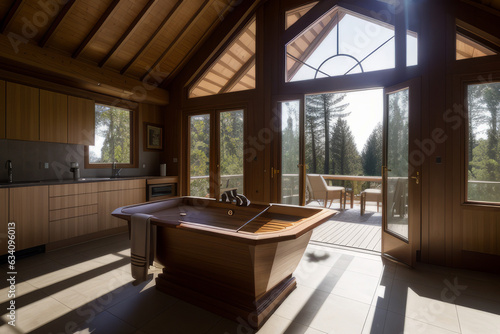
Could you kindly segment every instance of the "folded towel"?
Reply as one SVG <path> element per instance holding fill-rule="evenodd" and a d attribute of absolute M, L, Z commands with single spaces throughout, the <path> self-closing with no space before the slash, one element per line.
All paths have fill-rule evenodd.
<path fill-rule="evenodd" d="M 149 265 L 153 263 L 154 251 L 151 251 L 155 238 L 153 230 L 150 221 L 150 215 L 140 213 L 132 214 L 131 221 L 131 267 L 132 277 L 136 279 L 135 285 L 147 280 Z"/>

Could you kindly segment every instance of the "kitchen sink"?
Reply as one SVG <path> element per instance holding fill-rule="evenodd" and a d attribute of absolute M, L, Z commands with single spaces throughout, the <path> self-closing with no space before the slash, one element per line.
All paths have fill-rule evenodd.
<path fill-rule="evenodd" d="M 84 178 L 81 178 L 77 181 L 96 181 L 105 180 L 109 180 L 112 178 L 108 177 L 88 177 Z"/>

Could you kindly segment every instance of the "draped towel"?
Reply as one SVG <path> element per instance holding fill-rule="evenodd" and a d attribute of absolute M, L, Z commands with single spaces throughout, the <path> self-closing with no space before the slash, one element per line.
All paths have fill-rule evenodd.
<path fill-rule="evenodd" d="M 137 280 L 133 284 L 138 284 L 146 280 L 147 280 L 149 266 L 152 264 L 154 257 L 154 241 L 156 240 L 154 230 L 150 223 L 150 215 L 139 213 L 131 215 L 131 269 L 132 277 Z"/>

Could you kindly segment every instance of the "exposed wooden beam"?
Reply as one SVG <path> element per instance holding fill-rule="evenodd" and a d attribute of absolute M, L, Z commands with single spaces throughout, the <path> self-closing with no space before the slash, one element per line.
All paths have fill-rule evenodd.
<path fill-rule="evenodd" d="M 11 68 L 29 69 L 34 77 L 39 75 L 50 76 L 54 82 L 65 80 L 65 82 L 70 82 L 73 87 L 132 101 L 161 105 L 168 105 L 168 92 L 160 88 L 155 88 L 140 81 L 132 78 L 121 75 L 111 70 L 101 69 L 96 66 L 80 60 L 72 58 L 52 49 L 48 48 L 43 49 L 30 43 L 23 44 L 20 48 L 22 48 L 22 52 L 17 52 L 11 47 L 11 43 L 7 35 L 2 34 L 0 37 L 0 63 Z M 164 74 L 158 73 L 159 81 L 164 77 Z"/>
<path fill-rule="evenodd" d="M 163 87 L 175 77 L 177 73 L 179 73 L 184 66 L 191 58 L 194 54 L 211 35 L 214 30 L 215 30 L 219 23 L 216 19 L 199 39 L 195 45 L 193 45 L 181 62 L 178 63 L 173 70 L 171 70 L 169 75 L 160 86 Z M 223 10 L 219 12 L 218 17 L 225 18 L 228 11 L 232 9 L 230 1 Z"/>
<path fill-rule="evenodd" d="M 149 0 L 148 2 L 134 20 L 129 26 L 125 32 L 105 57 L 104 57 L 99 64 L 99 67 L 103 67 L 107 62 L 114 54 L 125 42 L 129 37 L 137 28 L 145 17 L 145 16 L 149 11 L 152 6 L 157 0 Z"/>
<path fill-rule="evenodd" d="M 204 10 L 208 7 L 207 5 L 215 0 L 205 0 L 198 10 L 184 26 L 182 29 L 180 34 L 176 36 L 176 37 L 170 44 L 163 52 L 160 56 L 145 74 L 141 78 L 143 81 L 150 73 L 150 72 L 160 64 L 168 53 L 176 44 L 180 39 L 183 35 L 187 34 L 188 30 L 192 23 L 196 20 L 203 10 Z"/>
<path fill-rule="evenodd" d="M 0 33 L 3 34 L 7 29 L 7 28 L 13 20 L 14 18 L 17 14 L 23 3 L 23 0 L 15 0 L 12 4 L 9 10 L 6 15 L 3 19 L 0 26 Z"/>
<path fill-rule="evenodd" d="M 76 0 L 68 0 L 68 2 L 67 2 L 54 20 L 49 28 L 39 42 L 38 45 L 43 48 L 47 43 L 53 35 L 64 18 L 74 4 L 75 4 Z"/>
<path fill-rule="evenodd" d="M 118 4 L 119 4 L 120 0 L 113 0 L 111 4 L 107 8 L 103 14 L 99 19 L 92 29 L 72 55 L 73 58 L 77 58 L 87 47 L 109 17 L 113 12 Z"/>
<path fill-rule="evenodd" d="M 237 44 L 249 54 L 254 54 L 255 52 L 253 51 L 245 45 L 242 41 L 238 39 L 237 41 L 236 39 L 236 44 Z"/>
<path fill-rule="evenodd" d="M 197 81 L 210 65 L 231 41 L 234 37 L 236 33 L 243 25 L 247 23 L 254 14 L 259 6 L 266 2 L 266 0 L 258 0 L 254 1 L 242 1 L 235 7 L 231 7 L 231 13 L 224 17 L 223 21 L 215 27 L 210 39 L 207 40 L 202 49 L 197 49 L 197 52 L 193 52 L 191 57 L 185 57 L 182 67 L 178 65 L 170 72 L 172 74 L 159 86 L 166 87 L 173 85 L 178 81 L 183 83 L 183 85 L 188 86 Z M 175 72 L 175 77 L 171 75 Z"/>
<path fill-rule="evenodd" d="M 181 4 L 183 0 L 178 0 L 174 6 L 168 14 L 163 20 L 155 31 L 152 35 L 141 48 L 134 56 L 129 62 L 128 64 L 124 66 L 120 72 L 121 74 L 125 74 L 128 70 L 137 60 L 143 53 L 152 43 L 157 37 L 159 33 L 164 27 L 170 18 Z M 154 66 L 151 67 L 154 68 Z"/>
<path fill-rule="evenodd" d="M 255 53 L 233 76 L 220 91 L 219 93 L 223 93 L 227 92 L 237 84 L 241 79 L 255 63 Z"/>

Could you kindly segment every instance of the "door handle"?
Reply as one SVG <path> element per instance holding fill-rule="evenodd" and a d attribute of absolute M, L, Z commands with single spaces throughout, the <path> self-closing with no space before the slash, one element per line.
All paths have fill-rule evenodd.
<path fill-rule="evenodd" d="M 280 170 L 276 169 L 275 170 L 272 166 L 271 169 L 271 178 L 274 178 L 274 175 L 279 174 Z"/>
<path fill-rule="evenodd" d="M 419 183 L 419 178 L 420 180 L 419 173 L 420 172 L 416 172 L 416 176 L 412 176 L 411 178 L 414 179 L 416 184 L 418 185 Z"/>

